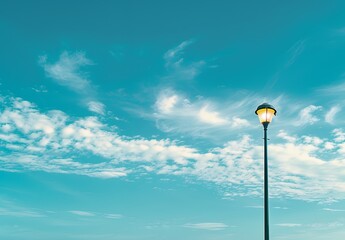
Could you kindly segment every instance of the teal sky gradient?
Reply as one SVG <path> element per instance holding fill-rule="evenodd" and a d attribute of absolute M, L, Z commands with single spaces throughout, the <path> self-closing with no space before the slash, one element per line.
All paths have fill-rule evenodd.
<path fill-rule="evenodd" d="M 270 224 L 272 239 L 301 240 L 343 240 L 345 236 L 345 96 L 345 2 L 341 1 L 125 1 L 38 1 L 1 1 L 0 9 L 0 238 L 10 240 L 35 239 L 162 240 L 188 239 L 192 240 L 263 239 L 262 180 L 262 128 L 253 112 L 260 103 L 269 102 L 277 108 L 277 116 L 269 126 Z"/>

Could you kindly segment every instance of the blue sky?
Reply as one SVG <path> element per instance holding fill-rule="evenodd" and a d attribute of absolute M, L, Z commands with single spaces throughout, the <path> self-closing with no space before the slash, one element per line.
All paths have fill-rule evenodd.
<path fill-rule="evenodd" d="M 0 204 L 1 239 L 100 239 L 170 240 L 181 239 L 215 240 L 234 239 L 250 240 L 262 238 L 263 213 L 262 204 L 262 128 L 254 112 L 259 103 L 269 102 L 277 108 L 278 113 L 269 127 L 270 211 L 271 235 L 273 239 L 314 240 L 330 239 L 341 240 L 345 237 L 345 104 L 344 98 L 345 86 L 345 3 L 341 1 L 313 1 L 139 1 L 55 1 L 1 1 L 0 12 Z"/>

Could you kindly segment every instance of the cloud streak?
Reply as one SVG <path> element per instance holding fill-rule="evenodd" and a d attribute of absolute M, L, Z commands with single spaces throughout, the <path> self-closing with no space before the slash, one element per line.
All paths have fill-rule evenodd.
<path fill-rule="evenodd" d="M 73 210 L 68 212 L 71 212 L 69 213 L 76 215 L 84 217 L 93 217 L 96 215 L 93 213 L 85 211 Z"/>
<path fill-rule="evenodd" d="M 207 223 L 188 223 L 184 225 L 182 225 L 186 228 L 199 229 L 213 231 L 225 230 L 229 226 L 223 223 L 205 222 Z"/>
<path fill-rule="evenodd" d="M 293 223 L 279 223 L 281 224 L 276 224 L 276 226 L 283 227 L 293 228 L 294 227 L 301 227 L 302 225 L 303 224 Z"/>
<path fill-rule="evenodd" d="M 343 209 L 338 209 L 328 208 L 324 208 L 321 210 L 332 212 L 345 212 L 345 210 Z"/>

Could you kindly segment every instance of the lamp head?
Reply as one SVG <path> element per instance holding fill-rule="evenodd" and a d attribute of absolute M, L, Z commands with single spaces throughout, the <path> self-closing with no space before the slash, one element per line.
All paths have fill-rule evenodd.
<path fill-rule="evenodd" d="M 273 106 L 267 103 L 263 103 L 257 107 L 256 112 L 255 110 L 256 115 L 258 115 L 260 122 L 261 123 L 265 126 L 266 124 L 266 126 L 272 121 L 273 117 L 274 116 L 275 116 L 277 111 L 276 110 Z"/>

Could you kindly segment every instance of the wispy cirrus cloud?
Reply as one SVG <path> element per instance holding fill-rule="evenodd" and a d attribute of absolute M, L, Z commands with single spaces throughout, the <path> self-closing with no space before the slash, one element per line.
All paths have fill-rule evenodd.
<path fill-rule="evenodd" d="M 339 113 L 341 110 L 340 106 L 338 105 L 331 107 L 331 109 L 326 113 L 325 118 L 325 122 L 332 124 L 334 123 L 334 119 L 337 113 Z"/>
<path fill-rule="evenodd" d="M 264 207 L 261 205 L 255 205 L 251 206 L 246 206 L 246 208 L 252 208 L 257 209 L 261 209 Z"/>
<path fill-rule="evenodd" d="M 321 210 L 332 212 L 345 212 L 345 210 L 343 209 L 338 209 L 328 208 L 324 208 Z"/>
<path fill-rule="evenodd" d="M 110 214 L 105 214 L 105 217 L 111 219 L 118 219 L 123 218 L 123 215 L 121 214 L 108 213 Z"/>
<path fill-rule="evenodd" d="M 35 217 L 33 218 L 40 217 L 44 217 L 44 215 L 35 211 L 29 210 L 15 210 L 3 208 L 0 208 L 0 216 L 4 216 L 19 217 Z"/>
<path fill-rule="evenodd" d="M 86 211 L 75 210 L 71 210 L 70 212 L 69 210 L 69 213 L 80 216 L 85 217 L 94 217 L 95 215 L 94 213 Z"/>
<path fill-rule="evenodd" d="M 39 211 L 36 209 L 32 209 L 18 205 L 18 204 L 12 201 L 10 201 L 1 197 L 0 198 L 0 205 L 1 203 L 0 212 L 0 216 L 5 216 L 16 217 L 20 218 L 23 217 L 34 218 L 38 218 L 45 217 L 45 214 L 40 211 Z"/>
<path fill-rule="evenodd" d="M 92 84 L 88 77 L 88 73 L 82 70 L 84 67 L 95 64 L 88 58 L 87 58 L 84 52 L 78 52 L 72 53 L 65 51 L 61 53 L 61 54 L 58 60 L 54 63 L 49 63 L 46 56 L 39 56 L 39 63 L 43 68 L 47 76 L 52 79 L 58 84 L 62 86 L 66 87 L 82 96 L 84 103 L 92 113 L 93 112 L 104 115 L 104 104 L 96 100 L 96 93 L 95 88 Z"/>
<path fill-rule="evenodd" d="M 288 51 L 288 60 L 285 66 L 285 68 L 290 67 L 291 65 L 295 63 L 298 58 L 303 52 L 305 48 L 306 44 L 306 39 L 304 39 L 297 41 Z"/>
<path fill-rule="evenodd" d="M 201 69 L 205 66 L 206 62 L 202 60 L 193 62 L 186 62 L 183 56 L 184 54 L 184 50 L 194 42 L 192 40 L 188 40 L 183 42 L 177 46 L 169 50 L 164 54 L 165 66 L 168 72 L 168 76 L 163 79 L 184 80 L 191 80 L 195 78 L 201 71 Z"/>
<path fill-rule="evenodd" d="M 204 230 L 215 231 L 224 230 L 229 227 L 229 226 L 223 223 L 207 222 L 203 223 L 188 223 L 182 226 L 186 228 L 200 229 Z"/>
<path fill-rule="evenodd" d="M 93 217 L 113 219 L 120 219 L 124 217 L 122 214 L 114 213 L 102 213 L 98 212 L 81 210 L 59 211 L 55 211 L 40 209 L 36 209 L 25 207 L 13 200 L 10 200 L 4 196 L 0 196 L 0 205 L 1 203 L 0 212 L 0 216 L 14 217 L 19 218 L 42 218 L 51 216 L 57 213 L 64 214 L 72 214 L 76 216 L 85 217 Z"/>
<path fill-rule="evenodd" d="M 273 76 L 271 80 L 267 82 L 265 88 L 267 89 L 271 89 L 279 82 L 282 77 L 284 72 L 288 70 L 291 66 L 295 64 L 298 59 L 303 53 L 305 51 L 307 39 L 301 39 L 294 43 L 286 52 L 285 62 L 283 64 L 280 68 Z"/>

